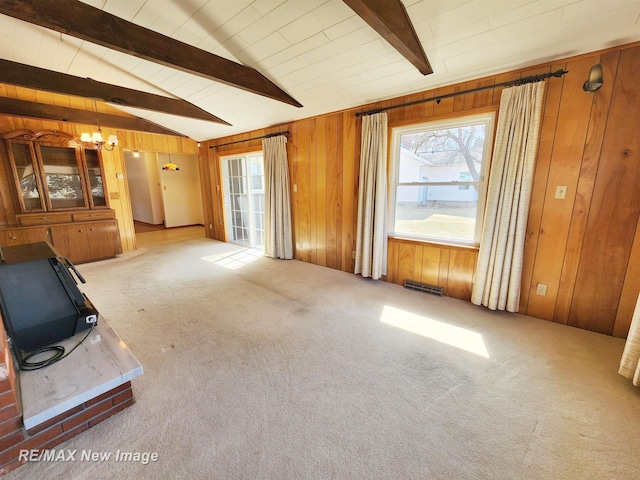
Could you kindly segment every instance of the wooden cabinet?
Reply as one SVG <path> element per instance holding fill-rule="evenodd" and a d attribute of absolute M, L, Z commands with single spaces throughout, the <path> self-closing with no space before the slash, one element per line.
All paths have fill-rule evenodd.
<path fill-rule="evenodd" d="M 104 211 L 96 215 L 86 212 L 77 215 L 73 213 L 59 214 L 41 214 L 21 215 L 17 216 L 19 224 L 27 226 L 4 229 L 0 229 L 0 246 L 8 246 L 46 241 L 51 243 L 61 255 L 66 256 L 72 263 L 81 263 L 115 257 L 122 252 L 117 221 L 113 211 Z"/>
<path fill-rule="evenodd" d="M 0 230 L 0 246 L 10 246 L 44 241 L 51 242 L 51 237 L 50 228 L 46 227 L 34 228 L 19 228 Z"/>
<path fill-rule="evenodd" d="M 81 263 L 115 257 L 117 253 L 121 253 L 118 247 L 119 243 L 117 221 L 113 219 L 104 221 L 88 222 L 81 222 L 51 226 L 51 236 L 53 245 L 60 254 L 66 257 L 73 263 Z"/>

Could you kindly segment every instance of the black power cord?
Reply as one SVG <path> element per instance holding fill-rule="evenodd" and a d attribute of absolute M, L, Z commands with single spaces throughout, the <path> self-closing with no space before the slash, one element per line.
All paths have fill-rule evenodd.
<path fill-rule="evenodd" d="M 30 352 L 20 359 L 20 369 L 26 371 L 40 369 L 57 362 L 68 356 L 83 343 L 93 330 L 93 323 L 87 333 L 70 351 L 65 354 L 65 348 L 59 345 L 55 346 L 48 346 L 32 352 Z M 28 360 L 36 356 L 46 352 L 55 352 L 52 356 L 44 360 L 33 362 L 29 362 Z"/>

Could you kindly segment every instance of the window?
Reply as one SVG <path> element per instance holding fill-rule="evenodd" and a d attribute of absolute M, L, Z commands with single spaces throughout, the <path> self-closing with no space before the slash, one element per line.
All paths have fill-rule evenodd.
<path fill-rule="evenodd" d="M 264 179 L 264 168 L 262 151 L 250 154 L 222 157 L 222 165 L 224 184 L 224 200 L 225 222 L 228 241 L 253 248 L 264 248 L 264 204 L 265 200 Z"/>
<path fill-rule="evenodd" d="M 390 234 L 415 239 L 457 244 L 478 245 L 480 237 L 486 187 L 485 172 L 488 166 L 493 134 L 493 114 L 484 114 L 397 128 L 393 129 L 393 166 L 391 176 L 391 191 Z"/>

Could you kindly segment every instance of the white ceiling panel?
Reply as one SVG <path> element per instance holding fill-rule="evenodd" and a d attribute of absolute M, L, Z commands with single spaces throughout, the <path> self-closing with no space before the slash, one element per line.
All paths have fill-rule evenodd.
<path fill-rule="evenodd" d="M 305 106 L 299 108 L 244 91 L 232 86 L 118 52 L 0 15 L 0 58 L 176 98 L 183 98 L 229 122 L 231 126 L 129 108 L 124 110 L 198 140 L 220 137 L 399 96 L 640 40 L 640 0 L 402 0 L 434 71 L 433 75 L 423 76 L 341 0 L 84 0 L 88 4 L 201 49 L 254 68 Z"/>

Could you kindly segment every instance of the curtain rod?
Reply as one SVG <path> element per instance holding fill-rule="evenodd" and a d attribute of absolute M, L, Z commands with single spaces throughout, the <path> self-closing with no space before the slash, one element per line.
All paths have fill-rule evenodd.
<path fill-rule="evenodd" d="M 355 113 L 356 118 L 357 117 L 379 113 L 384 111 L 428 102 L 435 101 L 439 104 L 441 100 L 452 97 L 474 93 L 501 87 L 507 87 L 520 85 L 537 82 L 552 77 L 560 78 L 569 71 L 561 69 L 554 72 L 546 73 L 524 77 L 516 80 L 486 86 L 464 91 L 450 93 L 441 96 L 418 100 L 402 104 L 387 107 L 383 107 L 362 112 Z"/>
<path fill-rule="evenodd" d="M 235 141 L 221 144 L 208 146 L 210 149 L 233 144 L 249 141 L 273 137 L 283 135 L 288 135 L 291 133 L 290 130 L 280 132 L 272 133 L 261 136 L 240 140 Z"/>

